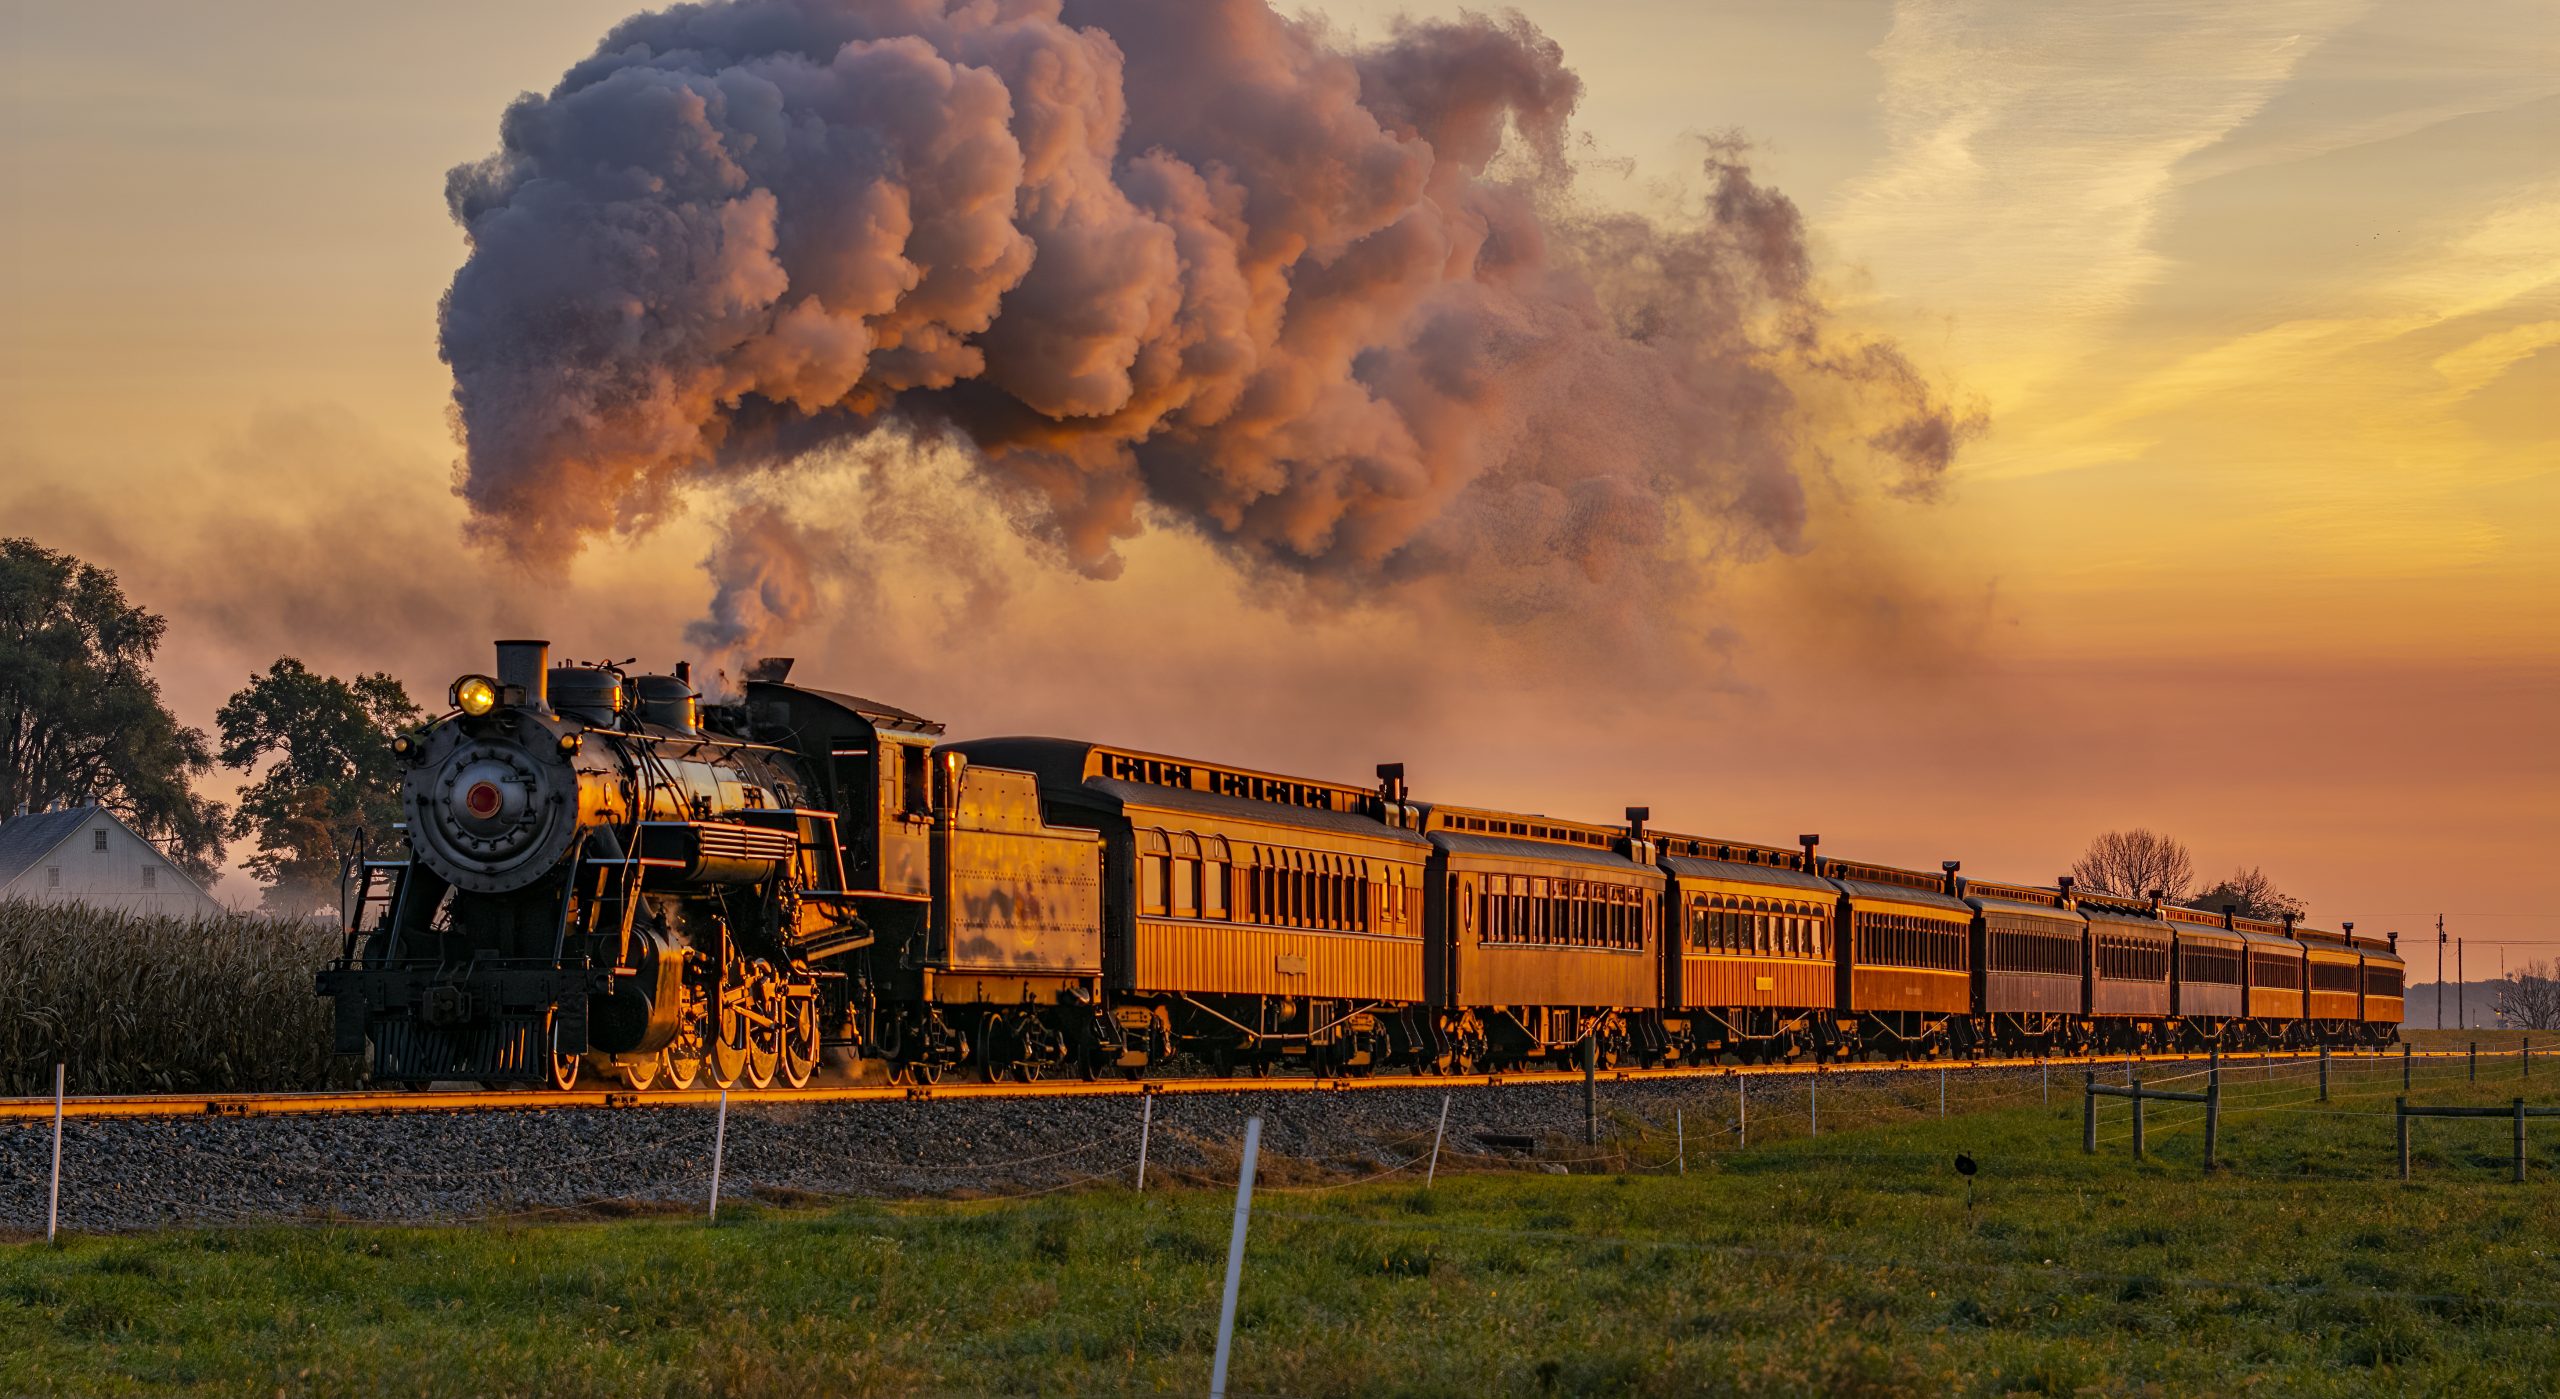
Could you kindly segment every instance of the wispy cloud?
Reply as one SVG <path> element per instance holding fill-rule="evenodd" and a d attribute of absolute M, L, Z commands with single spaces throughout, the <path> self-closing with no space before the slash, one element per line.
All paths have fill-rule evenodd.
<path fill-rule="evenodd" d="M 1957 311 L 1970 374 L 2007 407 L 2072 369 L 2094 327 L 2120 311 L 2164 269 L 2152 239 L 2180 162 L 2221 140 L 2259 112 L 2320 40 L 2363 10 L 2362 0 L 2286 0 L 2031 7 L 1993 3 L 1939 4 L 1905 0 L 1876 56 L 1882 71 L 1889 158 L 1846 190 L 1831 225 L 1847 252 L 1877 268 L 1877 280 L 1917 307 Z"/>

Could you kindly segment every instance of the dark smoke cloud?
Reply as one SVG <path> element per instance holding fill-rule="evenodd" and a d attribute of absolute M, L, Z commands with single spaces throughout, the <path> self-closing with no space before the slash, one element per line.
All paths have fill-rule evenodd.
<path fill-rule="evenodd" d="M 1334 601 L 1431 589 L 1497 617 L 1549 615 L 1678 591 L 1686 558 L 1801 548 L 1809 482 L 1840 466 L 1825 444 L 1845 441 L 1883 463 L 1891 488 L 1926 493 L 1969 431 L 1891 345 L 1836 336 L 1816 292 L 1799 212 L 1722 145 L 1706 160 L 1704 202 L 1676 221 L 1589 213 L 1573 200 L 1569 120 L 1583 88 L 1556 45 L 1519 16 L 1398 25 L 1383 43 L 1353 48 L 1256 0 L 1042 0 L 944 5 L 921 0 L 743 0 L 626 20 L 552 90 L 509 108 L 497 156 L 452 172 L 448 197 L 473 249 L 444 301 L 442 339 L 467 452 L 461 487 L 480 530 L 523 560 L 559 564 L 604 532 L 647 528 L 703 485 L 786 482 L 795 462 L 889 431 L 902 440 L 955 437 L 1018 519 L 1088 574 L 1117 572 L 1117 544 L 1154 519 L 1194 529 L 1247 568 Z M 721 593 L 698 638 L 737 646 L 810 604 L 821 555 L 791 510 L 761 504 L 730 520 L 711 562 Z"/>

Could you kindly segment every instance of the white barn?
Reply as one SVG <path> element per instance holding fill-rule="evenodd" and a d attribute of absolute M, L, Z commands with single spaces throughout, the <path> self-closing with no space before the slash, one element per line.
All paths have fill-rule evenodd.
<path fill-rule="evenodd" d="M 218 914 L 226 911 L 159 850 L 103 806 L 84 806 L 18 816 L 0 822 L 0 900 L 18 899 L 41 903 L 76 903 L 127 912 L 186 917 Z"/>

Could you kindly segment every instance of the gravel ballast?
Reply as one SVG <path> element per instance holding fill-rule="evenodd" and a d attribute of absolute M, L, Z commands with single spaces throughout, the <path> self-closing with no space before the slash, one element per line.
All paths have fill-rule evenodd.
<path fill-rule="evenodd" d="M 65 1125 L 60 1217 L 65 1230 L 112 1233 L 167 1225 L 325 1219 L 420 1223 L 702 1207 L 708 1194 L 716 1114 L 691 1105 L 233 1117 L 70 1118 Z M 1747 1084 L 1752 1142 L 1808 1132 L 1810 1074 L 1603 1081 L 1600 1146 L 1585 1145 L 1582 1085 L 1576 1075 L 1482 1086 L 1175 1093 L 1154 1096 L 1149 1183 L 1231 1181 L 1246 1118 L 1263 1117 L 1261 1182 L 1280 1191 L 1420 1173 L 1445 1097 L 1451 1104 L 1440 1169 L 1668 1170 L 1676 1116 L 1692 1164 L 1737 1145 L 1736 1083 Z M 947 1097 L 895 1102 L 762 1103 L 741 1095 L 729 1107 L 723 1165 L 723 1198 L 998 1196 L 1133 1184 L 1142 1110 L 1138 1097 Z M 1824 1128 L 1937 1113 L 1939 1075 L 1844 1068 L 1819 1075 Z M 0 1123 L 0 1232 L 42 1232 L 53 1125 L 49 1120 Z M 2037 1067 L 1957 1069 L 1953 1110 L 2035 1103 L 2043 1090 Z M 2066 1102 L 2084 1064 L 2053 1067 L 2052 1096 Z"/>

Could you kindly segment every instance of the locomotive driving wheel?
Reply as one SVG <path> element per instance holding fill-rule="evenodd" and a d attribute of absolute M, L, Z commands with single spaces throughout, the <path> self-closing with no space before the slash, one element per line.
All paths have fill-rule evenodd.
<path fill-rule="evenodd" d="M 814 1076 L 821 1057 L 821 1031 L 816 999 L 812 996 L 794 996 L 783 999 L 780 1033 L 779 1077 L 788 1088 L 804 1088 Z"/>
<path fill-rule="evenodd" d="M 577 1085 L 584 1056 L 582 1052 L 565 1052 L 560 1045 L 561 1015 L 557 1009 L 545 1013 L 542 1034 L 546 1065 L 545 1082 L 554 1090 L 569 1091 Z"/>
<path fill-rule="evenodd" d="M 676 1092 L 690 1090 L 698 1080 L 703 1066 L 704 1045 L 696 1022 L 688 1020 L 679 1035 L 660 1051 L 661 1076 L 668 1087 Z"/>
<path fill-rule="evenodd" d="M 747 1047 L 746 1078 L 750 1087 L 760 1089 L 770 1086 L 779 1070 L 783 1035 L 781 1020 L 784 1008 L 779 979 L 769 964 L 760 960 L 750 969 L 749 994 L 744 1015 Z"/>
<path fill-rule="evenodd" d="M 654 1086 L 663 1069 L 663 1054 L 631 1059 L 618 1059 L 614 1061 L 614 1073 L 624 1087 L 632 1091 L 646 1091 Z"/>
<path fill-rule="evenodd" d="M 737 1087 L 749 1074 L 752 1051 L 749 1016 L 754 988 L 743 966 L 735 963 L 724 975 L 711 1009 L 712 1013 L 706 1060 L 713 1086 L 725 1089 Z"/>

